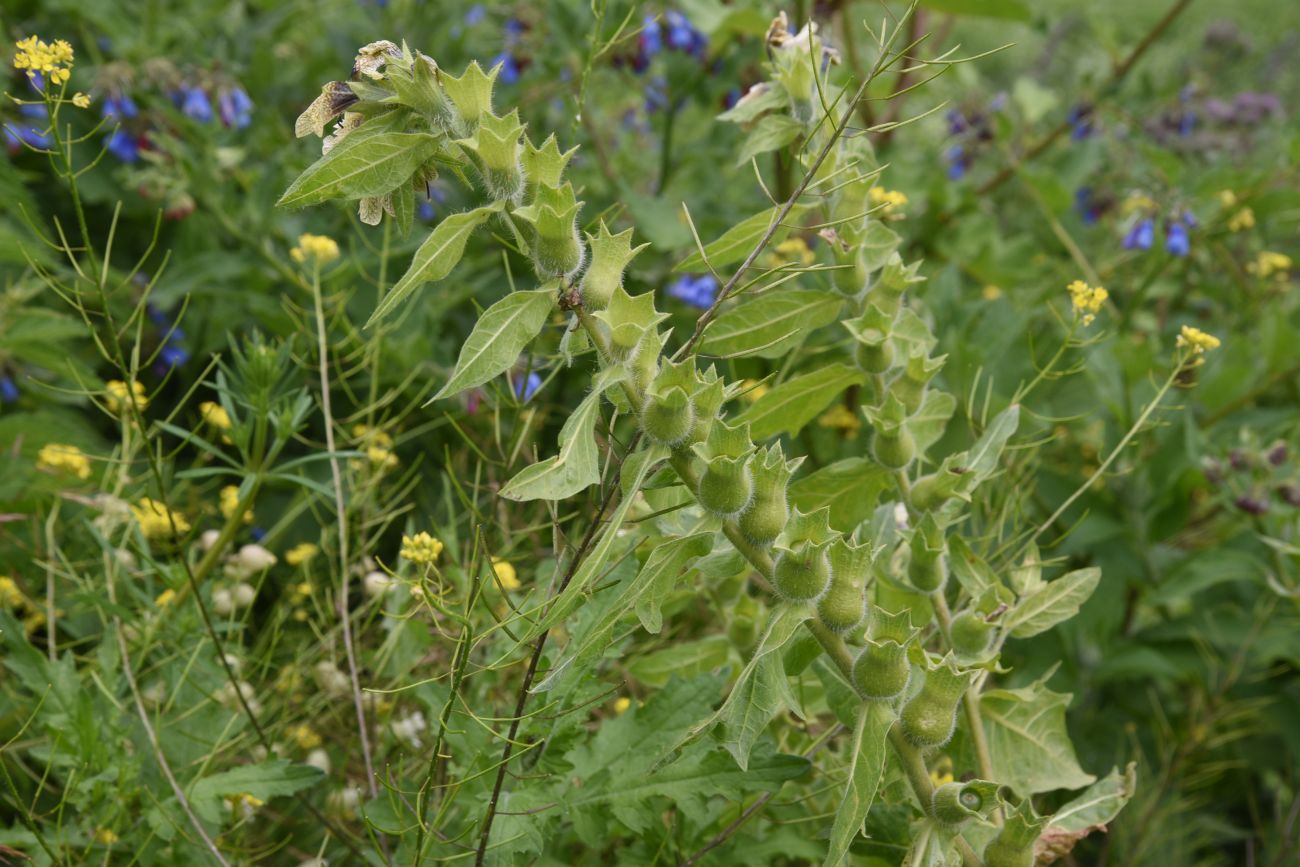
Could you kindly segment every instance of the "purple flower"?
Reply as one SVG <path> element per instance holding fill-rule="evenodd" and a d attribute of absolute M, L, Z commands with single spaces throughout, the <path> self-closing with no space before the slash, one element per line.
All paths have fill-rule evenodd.
<path fill-rule="evenodd" d="M 1284 441 L 1278 440 L 1271 445 L 1266 453 L 1266 458 L 1270 465 L 1275 467 L 1280 466 L 1286 462 L 1289 456 L 1289 451 L 1288 444 Z"/>
<path fill-rule="evenodd" d="M 951 180 L 958 180 L 963 177 L 970 165 L 970 159 L 961 145 L 954 145 L 945 150 L 944 157 L 948 164 L 947 176 Z"/>
<path fill-rule="evenodd" d="M 139 158 L 138 146 L 135 137 L 120 128 L 113 131 L 105 140 L 105 148 L 121 161 L 127 163 L 135 163 Z"/>
<path fill-rule="evenodd" d="M 1130 250 L 1134 249 L 1149 250 L 1154 242 L 1154 221 L 1150 218 L 1143 218 L 1135 223 L 1130 229 L 1123 240 L 1123 249 Z"/>
<path fill-rule="evenodd" d="M 1071 109 L 1068 120 L 1072 126 L 1071 139 L 1077 142 L 1087 138 L 1095 131 L 1091 118 L 1092 110 L 1090 106 L 1080 106 Z"/>
<path fill-rule="evenodd" d="M 668 107 L 668 100 L 666 80 L 661 76 L 657 76 L 647 83 L 644 90 L 645 98 L 645 109 L 649 114 Z"/>
<path fill-rule="evenodd" d="M 242 87 L 237 86 L 221 93 L 218 102 L 220 116 L 224 126 L 238 128 L 245 128 L 251 124 L 252 101 Z"/>
<path fill-rule="evenodd" d="M 0 403 L 15 403 L 19 398 L 19 390 L 16 384 L 9 375 L 4 375 L 0 377 Z"/>
<path fill-rule="evenodd" d="M 1167 227 L 1165 242 L 1167 252 L 1175 256 L 1184 257 L 1190 253 L 1190 240 L 1186 224 L 1180 220 L 1172 220 Z"/>
<path fill-rule="evenodd" d="M 513 382 L 513 390 L 516 396 L 522 400 L 527 401 L 535 394 L 542 384 L 542 380 L 540 376 L 537 372 L 529 372 L 526 378 L 517 380 Z"/>
<path fill-rule="evenodd" d="M 130 96 L 126 94 L 108 94 L 103 100 L 101 108 L 101 117 L 119 120 L 136 117 L 138 113 L 138 108 Z"/>
<path fill-rule="evenodd" d="M 710 275 L 693 276 L 689 275 L 683 275 L 668 286 L 667 291 L 670 297 L 676 298 L 692 306 L 702 309 L 708 309 L 714 302 L 718 288 L 717 280 Z"/>
<path fill-rule="evenodd" d="M 1098 211 L 1093 201 L 1093 192 L 1091 187 L 1081 186 L 1075 191 L 1075 209 L 1083 223 L 1087 225 L 1095 224 L 1098 218 Z"/>
<path fill-rule="evenodd" d="M 206 92 L 202 88 L 186 86 L 180 92 L 182 112 L 187 116 L 201 123 L 206 123 L 211 121 L 213 117 L 211 102 Z"/>
<path fill-rule="evenodd" d="M 1288 482 L 1281 485 L 1277 491 L 1280 497 L 1287 503 L 1292 506 L 1300 507 L 1300 486 L 1293 482 Z"/>
<path fill-rule="evenodd" d="M 948 125 L 949 134 L 954 136 L 959 135 L 966 131 L 969 127 L 966 117 L 962 111 L 956 108 L 953 108 L 946 111 L 945 118 Z"/>
<path fill-rule="evenodd" d="M 522 21 L 516 18 L 509 18 L 504 25 L 504 32 L 505 42 L 507 46 L 512 46 L 518 44 L 526 29 Z"/>
<path fill-rule="evenodd" d="M 1242 495 L 1235 500 L 1235 505 L 1241 510 L 1252 515 L 1260 515 L 1266 513 L 1269 509 L 1269 504 L 1267 500 L 1260 497 L 1249 495 Z"/>
<path fill-rule="evenodd" d="M 1191 111 L 1185 111 L 1181 117 L 1179 123 L 1179 135 L 1183 137 L 1188 137 L 1193 133 L 1197 120 L 1197 115 Z"/>

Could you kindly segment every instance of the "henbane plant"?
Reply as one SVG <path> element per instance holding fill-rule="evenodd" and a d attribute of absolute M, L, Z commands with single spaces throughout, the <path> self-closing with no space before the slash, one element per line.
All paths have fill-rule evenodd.
<path fill-rule="evenodd" d="M 440 729 L 427 783 L 409 809 L 403 854 L 415 860 L 468 853 L 447 838 L 470 836 L 478 863 L 525 860 L 542 842 L 522 829 L 521 816 L 548 808 L 518 793 L 505 819 L 502 799 L 527 786 L 525 774 L 509 774 L 517 752 L 544 742 L 524 709 L 538 693 L 561 705 L 614 645 L 618 623 L 633 615 L 652 632 L 663 626 L 662 597 L 680 577 L 739 566 L 747 586 L 733 602 L 750 619 L 766 617 L 744 665 L 715 711 L 677 725 L 644 768 L 675 768 L 719 740 L 745 780 L 765 731 L 785 711 L 806 712 L 787 682 L 811 669 L 821 679 L 827 740 L 837 749 L 815 763 L 838 794 L 827 832 L 825 864 L 845 863 L 878 802 L 907 811 L 909 864 L 1032 865 L 1046 835 L 1057 850 L 1113 818 L 1132 793 L 1132 773 L 1099 779 L 1080 768 L 1063 722 L 1069 696 L 1050 691 L 1043 680 L 1014 689 L 996 687 L 1003 644 L 1043 633 L 1074 615 L 1098 583 L 1096 568 L 1044 580 L 1036 540 L 1052 523 L 1026 528 L 986 515 L 979 495 L 996 478 L 1022 415 L 1019 402 L 974 417 L 965 451 L 933 453 L 959 401 L 941 389 L 944 361 L 921 295 L 920 262 L 906 262 L 888 219 L 899 200 L 880 192 L 880 175 L 867 136 L 848 127 L 870 81 L 906 56 L 902 24 L 876 36 L 877 62 L 864 81 L 834 86 L 826 70 L 837 58 L 811 25 L 791 34 L 782 16 L 769 32 L 770 76 L 723 117 L 766 137 L 749 154 L 789 147 L 804 174 L 789 198 L 739 224 L 681 264 L 687 271 L 735 268 L 691 335 L 672 334 L 652 292 L 635 292 L 628 271 L 644 248 L 602 221 L 584 227 L 580 193 L 565 176 L 573 153 L 493 106 L 494 70 L 472 64 L 457 76 L 405 45 L 379 41 L 360 49 L 354 81 L 329 83 L 298 121 L 298 134 L 324 136 L 323 154 L 283 195 L 284 207 L 357 200 L 363 223 L 393 220 L 400 235 L 411 231 L 416 191 L 446 172 L 483 196 L 481 205 L 440 221 L 371 316 L 372 323 L 417 300 L 422 287 L 451 275 L 473 235 L 490 231 L 533 268 L 537 288 L 513 290 L 483 311 L 435 399 L 444 401 L 507 373 L 559 315 L 565 324 L 556 362 L 591 371 L 591 387 L 563 424 L 557 452 L 525 468 L 500 488 L 500 498 L 519 503 L 589 498 L 598 518 L 561 551 L 553 595 L 503 620 L 526 667 L 499 761 L 477 772 L 495 781 L 479 816 L 452 822 Z M 832 474 L 804 469 L 789 435 L 847 389 L 857 395 L 857 413 L 871 428 L 870 451 Z M 784 366 L 778 384 L 742 411 L 722 360 L 760 356 Z M 819 266 L 758 265 L 768 246 L 796 231 L 819 232 L 827 253 Z M 645 541 L 649 554 L 613 599 L 598 595 L 604 574 Z M 1073 292 L 1067 347 L 1101 309 L 1105 291 Z M 1210 343 L 1190 335 L 1140 424 Z M 968 779 L 937 786 L 928 764 L 943 751 Z M 793 321 L 774 313 L 806 300 L 831 315 Z M 815 339 L 819 367 L 797 373 L 796 345 Z M 1050 817 L 1035 807 L 1065 800 L 1044 793 L 1091 787 Z M 583 623 L 557 653 L 548 643 L 558 627 Z M 805 277 L 817 290 L 788 288 L 792 276 Z"/>

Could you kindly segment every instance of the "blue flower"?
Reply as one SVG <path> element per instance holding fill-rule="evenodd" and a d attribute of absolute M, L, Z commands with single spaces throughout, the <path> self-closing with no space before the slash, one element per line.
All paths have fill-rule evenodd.
<path fill-rule="evenodd" d="M 524 401 L 528 401 L 537 391 L 542 386 L 542 380 L 540 376 L 537 372 L 530 372 L 525 379 L 518 379 L 513 382 L 513 390 L 516 396 Z"/>
<path fill-rule="evenodd" d="M 1167 228 L 1165 243 L 1167 252 L 1175 256 L 1184 257 L 1190 253 L 1190 241 L 1187 225 L 1181 220 L 1176 219 L 1170 222 Z"/>
<path fill-rule="evenodd" d="M 169 343 L 162 348 L 159 355 L 159 363 L 169 369 L 185 364 L 190 358 L 189 353 L 182 347 L 173 345 Z"/>
<path fill-rule="evenodd" d="M 944 156 L 949 165 L 947 175 L 950 180 L 958 180 L 963 177 L 970 165 L 970 160 L 961 145 L 954 145 L 946 150 Z"/>
<path fill-rule="evenodd" d="M 16 384 L 9 375 L 0 376 L 0 402 L 9 403 L 17 402 L 19 398 L 19 390 Z"/>
<path fill-rule="evenodd" d="M 966 117 L 962 111 L 956 108 L 952 108 L 946 112 L 945 117 L 950 135 L 959 135 L 964 132 L 970 127 Z"/>
<path fill-rule="evenodd" d="M 510 18 L 505 23 L 504 28 L 505 42 L 507 46 L 512 46 L 518 43 L 526 29 L 522 21 L 516 18 Z"/>
<path fill-rule="evenodd" d="M 1068 121 L 1072 125 L 1071 140 L 1079 141 L 1087 138 L 1095 131 L 1091 118 L 1092 108 L 1088 106 L 1076 106 L 1070 110 Z"/>
<path fill-rule="evenodd" d="M 28 126 L 16 127 L 6 124 L 3 129 L 9 150 L 15 152 L 19 151 L 24 144 L 34 149 L 48 149 L 52 143 L 51 137 L 33 127 Z"/>
<path fill-rule="evenodd" d="M 520 77 L 520 69 L 514 57 L 508 51 L 503 51 L 491 60 L 492 67 L 500 64 L 499 82 L 509 85 L 517 83 Z"/>
<path fill-rule="evenodd" d="M 213 114 L 211 103 L 207 94 L 203 89 L 196 87 L 185 87 L 180 91 L 181 101 L 181 110 L 187 116 L 202 123 L 206 123 L 212 120 Z"/>
<path fill-rule="evenodd" d="M 1196 112 L 1186 111 L 1183 114 L 1179 122 L 1179 135 L 1183 137 L 1188 137 L 1193 133 L 1197 120 Z"/>
<path fill-rule="evenodd" d="M 121 161 L 127 163 L 135 163 L 139 158 L 138 146 L 135 137 L 120 128 L 115 130 L 106 138 L 105 143 L 106 149 Z"/>
<path fill-rule="evenodd" d="M 486 17 L 486 11 L 484 5 L 480 3 L 476 3 L 466 12 L 463 18 L 464 24 L 471 27 L 475 26 L 483 22 Z"/>
<path fill-rule="evenodd" d="M 1123 249 L 1130 250 L 1136 249 L 1149 250 L 1154 242 L 1154 221 L 1150 218 L 1144 218 L 1134 223 L 1124 238 L 1122 243 Z"/>
<path fill-rule="evenodd" d="M 710 275 L 693 276 L 689 275 L 683 275 L 668 286 L 667 291 L 668 295 L 700 309 L 707 309 L 714 303 L 718 287 L 716 279 Z"/>
<path fill-rule="evenodd" d="M 237 86 L 222 92 L 219 98 L 219 110 L 222 122 L 228 127 L 245 128 L 251 124 L 252 101 L 242 87 Z"/>
<path fill-rule="evenodd" d="M 663 49 L 662 35 L 659 23 L 653 15 L 647 15 L 643 21 L 643 28 L 639 39 L 641 55 L 647 60 L 660 53 Z"/>
<path fill-rule="evenodd" d="M 1098 218 L 1098 212 L 1093 202 L 1093 192 L 1091 187 L 1081 186 L 1075 190 L 1075 209 L 1085 226 L 1095 224 Z"/>
<path fill-rule="evenodd" d="M 26 117 L 41 119 L 48 119 L 48 108 L 42 103 L 27 103 L 19 106 L 19 110 L 22 115 Z"/>
<path fill-rule="evenodd" d="M 416 209 L 416 214 L 419 220 L 427 222 L 435 220 L 437 212 L 431 200 L 427 198 L 418 202 Z"/>
<path fill-rule="evenodd" d="M 665 79 L 661 76 L 657 76 L 646 84 L 644 89 L 645 101 L 645 109 L 649 114 L 668 107 L 667 83 Z"/>
<path fill-rule="evenodd" d="M 689 21 L 680 11 L 670 10 L 665 13 L 665 20 L 668 30 L 668 45 L 677 50 L 689 51 L 693 46 L 695 32 Z"/>
<path fill-rule="evenodd" d="M 136 117 L 138 113 L 138 108 L 130 96 L 125 94 L 110 94 L 104 97 L 101 108 L 101 117 L 118 120 Z"/>

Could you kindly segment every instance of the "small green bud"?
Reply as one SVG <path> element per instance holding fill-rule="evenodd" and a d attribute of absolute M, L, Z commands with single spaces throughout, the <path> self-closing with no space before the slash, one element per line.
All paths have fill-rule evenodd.
<path fill-rule="evenodd" d="M 622 286 L 624 272 L 629 262 L 649 244 L 644 244 L 635 248 L 631 247 L 632 228 L 618 234 L 611 234 L 602 220 L 596 235 L 587 234 L 591 255 L 590 263 L 583 276 L 580 289 L 584 306 L 591 311 L 602 310 L 607 306 L 615 289 Z"/>
<path fill-rule="evenodd" d="M 773 446 L 759 450 L 751 466 L 754 490 L 754 496 L 738 520 L 739 528 L 750 541 L 757 545 L 766 546 L 774 542 L 787 525 L 790 515 L 787 498 L 787 485 L 792 474 L 803 461 L 802 457 L 789 462 L 785 460 L 780 442 Z"/>
<path fill-rule="evenodd" d="M 913 531 L 910 543 L 910 557 L 908 565 L 908 577 L 913 586 L 922 592 L 931 593 L 942 590 L 947 578 L 946 541 L 943 529 L 939 526 L 932 513 L 927 513 Z"/>
<path fill-rule="evenodd" d="M 961 657 L 974 658 L 982 656 L 989 648 L 994 632 L 993 626 L 978 613 L 971 610 L 966 610 L 957 615 L 953 620 L 951 626 L 952 645 L 955 652 Z"/>
<path fill-rule="evenodd" d="M 904 705 L 900 718 L 902 733 L 914 745 L 924 749 L 937 748 L 947 743 L 955 730 L 958 705 L 974 678 L 976 671 L 958 667 L 952 657 L 948 656 L 928 669 L 921 690 Z"/>
<path fill-rule="evenodd" d="M 906 423 L 907 413 L 905 408 L 895 395 L 888 394 L 881 408 L 868 407 L 863 410 L 873 427 L 871 446 L 874 457 L 884 466 L 891 469 L 905 469 L 915 456 L 915 440 Z"/>
<path fill-rule="evenodd" d="M 904 371 L 890 383 L 889 390 L 903 405 L 909 415 L 916 413 L 921 407 L 929 382 L 943 365 L 946 360 L 946 355 L 934 359 L 928 358 L 925 350 L 909 355 Z"/>
<path fill-rule="evenodd" d="M 449 75 L 445 70 L 441 70 L 441 81 L 443 88 L 455 107 L 458 121 L 457 126 L 468 132 L 476 128 L 482 116 L 491 112 L 493 87 L 502 65 L 495 66 L 486 74 L 476 61 L 472 61 L 461 76 L 457 78 Z"/>
<path fill-rule="evenodd" d="M 707 510 L 722 517 L 731 517 L 742 511 L 749 502 L 753 493 L 752 477 L 749 468 L 755 448 L 749 436 L 749 425 L 745 423 L 732 426 L 719 419 L 711 426 L 707 442 L 693 446 L 694 453 L 704 462 L 704 471 L 700 479 L 697 497 L 701 505 Z"/>
<path fill-rule="evenodd" d="M 948 783 L 936 788 L 932 797 L 931 814 L 941 823 L 952 826 L 959 825 L 972 818 L 977 818 L 987 814 L 998 804 L 998 796 L 1002 788 L 998 784 L 981 780 L 974 780 L 964 783 L 958 782 Z"/>
<path fill-rule="evenodd" d="M 650 439 L 663 445 L 674 446 L 684 441 L 692 429 L 694 422 L 694 410 L 690 392 L 695 387 L 695 364 L 692 356 L 678 365 L 666 360 L 654 377 L 647 391 L 645 404 L 641 416 L 642 428 Z"/>
<path fill-rule="evenodd" d="M 831 569 L 831 585 L 827 593 L 818 604 L 818 615 L 823 624 L 836 633 L 844 633 L 859 625 L 866 616 L 866 601 L 865 590 L 874 556 L 874 550 L 871 545 L 856 545 L 841 535 L 832 542 L 828 553 Z"/>
<path fill-rule="evenodd" d="M 631 362 L 643 348 L 645 337 L 656 332 L 655 326 L 668 316 L 655 311 L 653 293 L 645 293 L 632 297 L 621 287 L 617 287 L 611 295 L 607 308 L 597 312 L 593 316 L 608 329 L 609 350 L 613 361 L 617 363 Z M 657 356 L 652 356 L 649 361 L 657 366 Z M 651 378 L 656 373 L 656 368 L 649 371 Z"/>
<path fill-rule="evenodd" d="M 893 325 L 893 316 L 882 311 L 875 304 L 869 304 L 863 315 L 856 320 L 843 323 L 856 340 L 855 359 L 860 368 L 871 373 L 882 373 L 890 369 L 894 360 L 894 351 L 890 336 Z"/>
<path fill-rule="evenodd" d="M 479 119 L 479 124 L 471 136 L 454 141 L 472 156 L 487 191 L 495 200 L 514 200 L 523 192 L 524 182 L 520 161 L 524 125 L 520 123 L 517 108 L 501 118 L 487 111 Z"/>
<path fill-rule="evenodd" d="M 1016 810 L 1008 812 L 999 833 L 985 848 L 982 859 L 987 867 L 1032 867 L 1035 863 L 1034 845 L 1047 822 L 1046 818 L 1037 816 L 1030 801 L 1027 797 Z"/>
<path fill-rule="evenodd" d="M 837 267 L 832 273 L 832 284 L 837 291 L 848 296 L 855 296 L 862 291 L 867 282 L 869 275 L 861 253 L 857 246 L 847 243 L 833 230 L 827 229 L 820 234 L 828 241 Z"/>
<path fill-rule="evenodd" d="M 531 252 L 535 268 L 542 278 L 560 276 L 570 277 L 581 267 L 585 250 L 578 233 L 576 216 L 583 203 L 577 201 L 571 184 L 566 182 L 562 187 L 539 185 L 532 203 L 514 211 L 514 215 L 532 226 Z"/>
<path fill-rule="evenodd" d="M 412 51 L 404 42 L 400 57 L 391 59 L 385 64 L 385 79 L 394 89 L 397 101 L 412 108 L 441 125 L 451 110 L 437 78 L 438 69 L 435 61 L 419 52 Z"/>
<path fill-rule="evenodd" d="M 531 191 L 542 185 L 553 187 L 559 187 L 568 162 L 578 150 L 577 145 L 566 152 L 561 153 L 555 136 L 551 133 L 540 148 L 536 146 L 525 136 L 521 163 L 528 186 Z"/>
<path fill-rule="evenodd" d="M 877 607 L 872 613 L 866 643 L 855 661 L 852 673 L 855 684 L 860 694 L 870 700 L 892 700 L 904 692 L 910 679 L 912 667 L 908 658 L 908 648 L 920 632 L 911 625 L 909 612 L 905 610 L 893 615 Z"/>
<path fill-rule="evenodd" d="M 882 311 L 892 315 L 899 310 L 901 298 L 909 285 L 925 280 L 918 275 L 921 262 L 917 261 L 909 265 L 904 265 L 899 254 L 895 252 L 889 256 L 876 281 L 872 286 L 867 296 L 870 302 L 879 306 Z"/>
<path fill-rule="evenodd" d="M 710 368 L 697 376 L 697 385 L 693 395 L 696 412 L 693 428 L 687 442 L 692 444 L 705 442 L 710 430 L 726 399 L 726 385 L 717 374 L 714 368 Z"/>
<path fill-rule="evenodd" d="M 826 553 L 831 542 L 820 543 L 800 542 L 791 549 L 778 547 L 773 569 L 773 587 L 781 597 L 793 603 L 818 601 L 828 591 L 831 581 L 829 562 Z"/>

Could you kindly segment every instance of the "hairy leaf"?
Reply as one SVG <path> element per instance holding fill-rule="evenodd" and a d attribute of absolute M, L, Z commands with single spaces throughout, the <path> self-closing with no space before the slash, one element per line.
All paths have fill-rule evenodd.
<path fill-rule="evenodd" d="M 835 321 L 843 305 L 843 296 L 825 291 L 792 289 L 767 293 L 752 299 L 746 299 L 717 317 L 705 330 L 700 351 L 705 354 L 729 357 L 745 355 L 773 358 L 782 355 L 811 331 Z"/>
<path fill-rule="evenodd" d="M 861 832 L 868 812 L 874 800 L 884 772 L 887 751 L 886 746 L 887 736 L 895 718 L 891 709 L 883 702 L 869 702 L 862 704 L 852 737 L 847 747 L 849 762 L 846 786 L 843 797 L 837 806 L 831 832 L 830 845 L 823 867 L 834 867 L 844 862 L 848 855 L 850 845 Z"/>
<path fill-rule="evenodd" d="M 388 131 L 365 134 L 365 125 L 351 133 L 298 177 L 285 192 L 276 205 L 286 207 L 304 207 L 337 198 L 353 199 L 383 196 L 409 180 L 417 168 L 428 160 L 439 147 L 439 139 L 431 134 Z"/>
<path fill-rule="evenodd" d="M 847 458 L 824 467 L 794 482 L 789 489 L 791 502 L 805 512 L 811 512 L 823 506 L 830 506 L 830 522 L 833 527 L 848 533 L 871 515 L 881 492 L 894 485 L 890 472 L 875 461 L 865 458 Z"/>
<path fill-rule="evenodd" d="M 555 295 L 553 289 L 543 289 L 513 292 L 487 309 L 480 318 L 462 348 L 455 368 L 449 380 L 430 401 L 441 399 L 482 384 L 509 369 L 518 359 L 520 352 L 542 329 L 554 305 Z"/>
<path fill-rule="evenodd" d="M 719 268 L 742 260 L 748 256 L 776 220 L 780 207 L 772 207 L 746 219 L 726 232 L 719 238 L 704 247 L 705 258 L 697 251 L 677 265 L 674 270 L 681 272 L 701 271 L 706 269 L 705 257 L 712 268 Z M 789 224 L 779 227 L 771 240 L 778 244 L 789 230 Z M 792 221 L 805 209 L 797 204 L 787 216 L 787 221 Z"/>
<path fill-rule="evenodd" d="M 1066 728 L 1065 712 L 1072 695 L 1051 691 L 1041 681 L 1024 688 L 990 690 L 981 697 L 981 707 L 996 780 L 1011 787 L 1023 797 L 1062 788 L 1073 789 L 1092 784 L 1096 779 L 1080 767 Z"/>
<path fill-rule="evenodd" d="M 761 397 L 739 417 L 738 421 L 749 423 L 752 437 L 757 442 L 781 433 L 796 434 L 817 415 L 846 388 L 863 382 L 863 374 L 857 369 L 844 364 L 835 363 L 819 367 L 812 372 L 795 377 L 773 388 Z"/>
<path fill-rule="evenodd" d="M 1046 631 L 1053 626 L 1074 616 L 1091 595 L 1099 583 L 1101 572 L 1096 566 L 1070 572 L 1041 586 L 1019 602 L 1006 618 L 1005 624 L 1015 638 L 1028 638 Z"/>
<path fill-rule="evenodd" d="M 206 821 L 219 822 L 222 815 L 220 800 L 226 795 L 248 794 L 265 802 L 275 796 L 291 794 L 312 785 L 324 777 L 324 773 L 314 766 L 293 764 L 286 760 L 273 760 L 251 765 L 245 765 L 205 777 L 190 787 L 189 796 L 196 813 Z"/>

